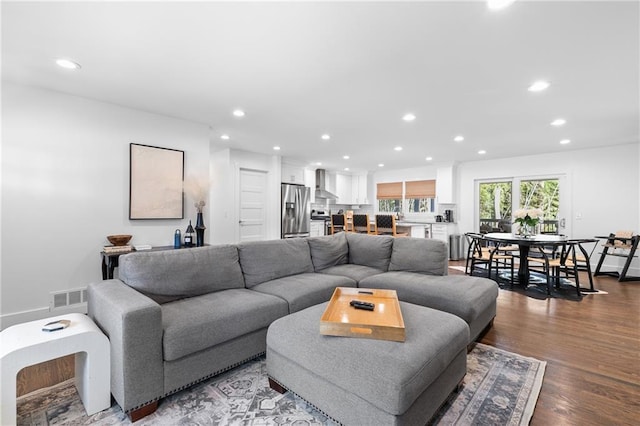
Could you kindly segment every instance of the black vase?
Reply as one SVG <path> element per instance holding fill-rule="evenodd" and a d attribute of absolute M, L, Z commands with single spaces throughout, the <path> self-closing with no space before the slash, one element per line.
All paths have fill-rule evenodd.
<path fill-rule="evenodd" d="M 206 228 L 204 224 L 203 218 L 203 214 L 200 212 L 198 212 L 197 215 L 195 230 L 196 232 L 196 247 L 200 247 L 204 245 L 204 233 Z"/>

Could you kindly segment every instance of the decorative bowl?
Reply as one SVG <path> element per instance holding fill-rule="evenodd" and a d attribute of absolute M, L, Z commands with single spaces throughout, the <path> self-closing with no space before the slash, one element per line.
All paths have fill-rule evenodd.
<path fill-rule="evenodd" d="M 127 235 L 121 234 L 119 235 L 111 235 L 107 236 L 107 240 L 112 244 L 116 246 L 123 246 L 127 244 L 131 239 L 133 235 Z"/>

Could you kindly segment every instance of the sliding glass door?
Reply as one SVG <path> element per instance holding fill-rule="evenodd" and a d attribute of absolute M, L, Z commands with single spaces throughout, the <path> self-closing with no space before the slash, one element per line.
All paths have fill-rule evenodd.
<path fill-rule="evenodd" d="M 556 176 L 534 177 L 516 177 L 505 179 L 477 181 L 478 229 L 481 233 L 494 232 L 512 232 L 513 212 L 518 209 L 525 208 L 540 208 L 544 212 L 541 232 L 552 234 L 569 234 L 565 218 L 568 214 L 568 207 L 566 192 L 565 177 L 561 175 Z"/>
<path fill-rule="evenodd" d="M 479 219 L 480 217 L 479 230 L 482 233 L 495 232 L 511 232 L 512 212 L 512 181 L 487 181 L 479 183 Z"/>

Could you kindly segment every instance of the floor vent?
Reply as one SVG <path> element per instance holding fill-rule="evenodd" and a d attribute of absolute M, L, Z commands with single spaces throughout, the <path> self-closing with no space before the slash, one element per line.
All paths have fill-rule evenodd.
<path fill-rule="evenodd" d="M 50 309 L 51 311 L 64 308 L 86 304 L 87 298 L 87 293 L 86 288 L 80 288 L 76 289 L 72 289 L 63 291 L 53 292 L 50 293 Z"/>

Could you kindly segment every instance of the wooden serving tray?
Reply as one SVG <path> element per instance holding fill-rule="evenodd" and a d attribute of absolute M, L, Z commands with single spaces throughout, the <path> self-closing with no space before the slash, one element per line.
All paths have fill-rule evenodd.
<path fill-rule="evenodd" d="M 320 333 L 324 335 L 367 338 L 405 342 L 405 327 L 396 291 L 392 290 L 341 287 L 337 287 L 320 321 Z M 373 311 L 356 309 L 349 304 L 353 300 L 374 303 L 375 307 Z"/>

